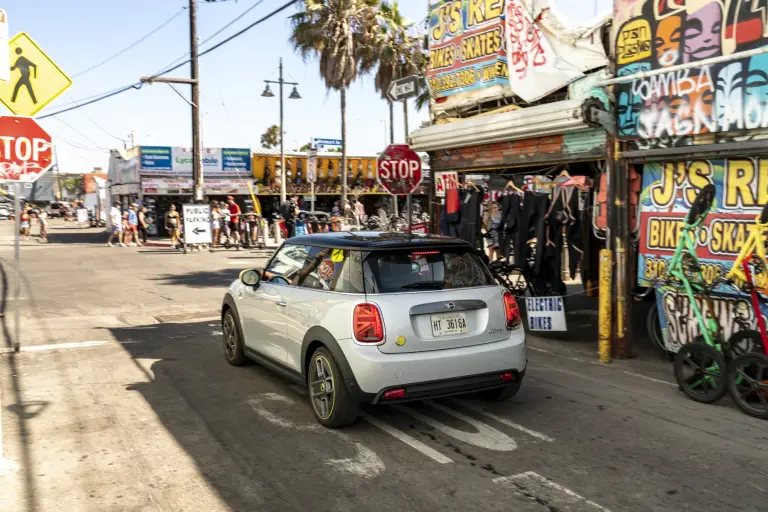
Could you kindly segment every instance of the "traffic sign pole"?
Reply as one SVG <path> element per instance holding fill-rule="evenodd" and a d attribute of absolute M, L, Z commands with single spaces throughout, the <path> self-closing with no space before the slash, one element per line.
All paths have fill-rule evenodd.
<path fill-rule="evenodd" d="M 404 143 L 408 144 L 409 127 L 408 126 L 408 118 L 407 99 L 403 99 L 404 123 Z M 407 203 L 408 221 L 409 233 L 412 234 L 412 221 L 413 217 L 412 210 L 412 195 L 410 192 L 407 197 Z"/>
<path fill-rule="evenodd" d="M 21 183 L 17 181 L 14 186 L 14 214 L 15 236 L 15 245 L 14 268 L 15 273 L 14 294 L 14 338 L 13 347 L 15 352 L 19 352 L 21 343 L 20 324 L 20 286 L 21 280 L 20 257 L 20 222 L 21 212 L 20 199 L 22 187 Z"/>

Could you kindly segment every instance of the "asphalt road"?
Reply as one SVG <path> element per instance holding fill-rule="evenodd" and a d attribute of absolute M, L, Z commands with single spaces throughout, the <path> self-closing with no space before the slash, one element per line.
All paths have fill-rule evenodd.
<path fill-rule="evenodd" d="M 0 476 L 0 486 L 12 492 L 0 494 L 0 510 L 106 510 L 461 511 L 752 511 L 765 510 L 768 428 L 765 423 L 744 416 L 726 401 L 713 407 L 696 404 L 681 396 L 673 385 L 616 367 L 605 367 L 533 349 L 527 379 L 518 397 L 504 404 L 489 404 L 473 399 L 448 399 L 410 405 L 368 407 L 359 423 L 340 431 L 324 429 L 315 422 L 304 392 L 256 365 L 231 368 L 222 356 L 218 323 L 210 321 L 111 329 L 111 341 L 97 346 L 26 352 L 8 358 L 9 370 L 2 377 L 5 458 L 17 466 Z"/>
<path fill-rule="evenodd" d="M 45 246 L 25 246 L 23 253 L 23 352 L 0 354 L 0 512 L 207 511 L 521 511 L 525 512 L 666 511 L 765 511 L 768 493 L 768 424 L 741 414 L 726 398 L 718 405 L 701 405 L 684 398 L 673 383 L 671 364 L 650 356 L 605 366 L 596 363 L 592 317 L 580 313 L 572 331 L 558 339 L 530 338 L 530 364 L 520 395 L 505 404 L 489 404 L 470 397 L 404 405 L 367 407 L 359 423 L 340 431 L 317 426 L 305 393 L 259 366 L 231 367 L 224 360 L 216 311 L 224 285 L 241 269 L 264 261 L 259 253 L 178 254 L 160 249 L 108 249 L 94 233 L 73 233 Z M 1 347 L 11 338 L 11 318 L 0 318 Z M 0 246 L 0 269 L 8 268 L 8 246 Z M 6 270 L 2 305 L 7 306 L 10 274 Z"/>

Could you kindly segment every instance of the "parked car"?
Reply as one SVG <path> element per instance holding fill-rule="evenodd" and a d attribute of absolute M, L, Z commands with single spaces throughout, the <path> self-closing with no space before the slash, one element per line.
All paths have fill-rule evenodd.
<path fill-rule="evenodd" d="M 46 209 L 49 217 L 64 217 L 69 210 L 69 206 L 65 202 L 52 201 Z"/>
<path fill-rule="evenodd" d="M 317 420 L 327 427 L 341 427 L 356 421 L 360 404 L 394 403 L 476 392 L 487 399 L 502 400 L 514 396 L 521 387 L 527 364 L 525 336 L 515 298 L 504 288 L 498 285 L 478 254 L 468 243 L 449 237 L 366 232 L 336 232 L 294 237 L 284 243 L 274 254 L 263 271 L 247 270 L 226 290 L 221 311 L 224 355 L 230 364 L 238 367 L 251 358 L 309 388 L 310 401 Z"/>

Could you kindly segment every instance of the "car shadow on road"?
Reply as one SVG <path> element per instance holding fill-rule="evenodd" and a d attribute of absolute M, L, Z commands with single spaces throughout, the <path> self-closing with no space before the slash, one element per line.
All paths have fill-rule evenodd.
<path fill-rule="evenodd" d="M 236 268 L 226 269 L 207 271 L 198 271 L 186 273 L 165 274 L 151 279 L 165 285 L 184 286 L 195 288 L 218 287 L 225 289 L 237 278 L 241 270 Z"/>
<path fill-rule="evenodd" d="M 249 400 L 261 393 L 294 394 L 293 399 L 298 403 L 302 398 L 290 388 L 287 382 L 255 364 L 234 368 L 227 364 L 221 349 L 220 324 L 214 321 L 192 323 L 156 324 L 130 328 L 115 328 L 110 330 L 146 377 L 145 381 L 126 385 L 126 391 L 139 392 L 155 414 L 162 427 L 195 463 L 197 471 L 231 510 L 269 510 L 298 511 L 315 509 L 311 488 L 336 487 L 343 478 L 326 470 L 321 463 L 315 471 L 297 460 L 294 451 L 302 452 L 301 446 L 285 447 L 292 430 L 274 430 L 249 404 Z M 169 471 L 184 474 L 185 467 L 168 467 Z M 353 510 L 343 505 L 339 510 Z M 311 432 L 300 435 L 323 435 Z M 364 502 L 355 505 L 363 509 Z"/>

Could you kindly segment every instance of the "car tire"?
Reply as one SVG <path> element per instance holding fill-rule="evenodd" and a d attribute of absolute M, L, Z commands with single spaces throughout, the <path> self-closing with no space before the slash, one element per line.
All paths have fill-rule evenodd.
<path fill-rule="evenodd" d="M 314 352 L 310 361 L 307 373 L 307 384 L 311 405 L 317 421 L 325 427 L 338 428 L 353 424 L 357 419 L 360 405 L 353 400 L 346 386 L 338 365 L 330 352 L 324 347 L 320 347 Z M 327 391 L 330 385 L 331 390 Z"/>
<path fill-rule="evenodd" d="M 513 398 L 518 392 L 522 384 L 522 381 L 518 381 L 511 384 L 501 387 L 478 392 L 478 396 L 483 399 L 489 401 L 494 401 L 498 402 L 507 400 Z"/>
<path fill-rule="evenodd" d="M 238 321 L 232 309 L 228 309 L 225 313 L 222 319 L 222 328 L 223 346 L 225 357 L 228 363 L 233 366 L 242 366 L 248 361 L 244 351 L 242 332 Z"/>

